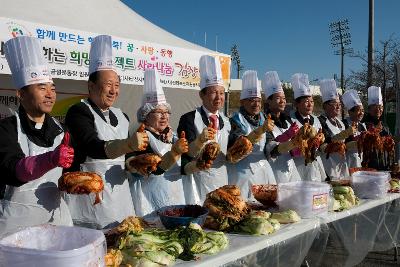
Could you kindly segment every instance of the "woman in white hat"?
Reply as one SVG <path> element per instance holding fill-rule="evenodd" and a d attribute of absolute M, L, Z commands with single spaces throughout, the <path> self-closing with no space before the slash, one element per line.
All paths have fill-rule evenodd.
<path fill-rule="evenodd" d="M 2 184 L 6 186 L 0 209 L 0 235 L 12 232 L 24 227 L 47 223 L 62 225 L 72 225 L 71 217 L 67 206 L 61 196 L 57 186 L 59 178 L 62 174 L 62 169 L 70 166 L 73 160 L 74 150 L 68 144 L 68 140 L 63 141 L 64 136 L 69 139 L 60 123 L 49 115 L 55 103 L 56 97 L 55 86 L 49 72 L 46 59 L 43 55 L 42 45 L 38 39 L 26 36 L 21 36 L 7 41 L 4 46 L 6 58 L 10 67 L 20 103 L 18 110 L 11 116 L 0 121 L 0 171 L 2 175 Z"/>
<path fill-rule="evenodd" d="M 298 126 L 300 129 L 307 121 L 311 127 L 312 126 L 315 131 L 319 131 L 322 127 L 318 119 L 313 113 L 314 102 L 309 84 L 308 74 L 297 73 L 292 76 L 292 84 L 294 95 L 296 111 L 291 114 L 292 119 Z M 295 163 L 302 180 L 315 181 L 325 181 L 326 175 L 321 159 L 319 155 L 316 156 L 314 161 L 306 164 L 305 159 L 298 149 L 292 151 Z"/>
<path fill-rule="evenodd" d="M 275 71 L 265 72 L 263 83 L 264 94 L 266 99 L 265 113 L 270 115 L 273 120 L 275 125 L 272 132 L 266 134 L 267 138 L 265 149 L 265 153 L 273 170 L 277 183 L 291 182 L 301 180 L 301 178 L 298 172 L 290 151 L 295 147 L 293 140 L 299 129 L 298 125 L 287 115 L 284 113 L 286 105 L 286 98 L 277 72 Z"/>
<path fill-rule="evenodd" d="M 323 151 L 329 143 L 336 142 L 344 143 L 346 139 L 355 134 L 356 130 L 356 126 L 351 125 L 346 128 L 342 121 L 337 117 L 341 115 L 341 104 L 337 90 L 335 79 L 325 79 L 320 81 L 320 88 L 323 104 L 324 113 L 318 117 L 322 126 L 325 137 L 325 143 L 321 150 Z M 348 176 L 349 174 L 346 158 L 345 156 L 338 153 L 331 153 L 329 154 L 323 153 L 321 157 L 327 174 L 329 179 L 337 180 Z"/>
<path fill-rule="evenodd" d="M 183 178 L 186 202 L 189 203 L 203 203 L 207 193 L 228 184 L 228 177 L 226 163 L 226 157 L 228 145 L 228 138 L 231 127 L 229 120 L 219 110 L 224 106 L 225 96 L 225 91 L 219 59 L 208 55 L 204 55 L 199 59 L 200 71 L 200 90 L 199 94 L 202 101 L 202 106 L 181 116 L 178 128 L 178 132 L 185 131 L 187 140 L 190 141 L 189 152 L 182 155 L 182 172 L 189 177 Z M 210 168 L 196 164 L 195 158 L 204 145 L 211 140 L 216 141 L 220 146 L 220 153 Z"/>
<path fill-rule="evenodd" d="M 180 160 L 181 154 L 188 152 L 188 144 L 185 138 L 179 138 L 173 131 L 169 124 L 169 120 L 171 112 L 171 106 L 167 102 L 160 81 L 157 71 L 153 69 L 147 69 L 144 74 L 144 92 L 142 104 L 137 113 L 139 123 L 144 123 L 147 134 L 149 138 L 149 145 L 146 150 L 139 152 L 134 152 L 128 160 L 126 165 L 132 176 L 129 180 L 131 193 L 136 215 L 141 216 L 148 215 L 162 207 L 170 205 L 185 204 L 180 165 Z M 139 155 L 145 153 L 154 153 L 162 157 L 156 171 L 147 176 L 132 168 L 129 162 Z"/>
<path fill-rule="evenodd" d="M 75 224 L 99 228 L 106 228 L 116 224 L 129 216 L 134 215 L 134 210 L 130 193 L 128 180 L 125 171 L 125 154 L 130 152 L 143 150 L 147 147 L 148 139 L 146 133 L 136 132 L 128 138 L 129 124 L 127 116 L 118 108 L 112 107 L 119 95 L 120 79 L 114 66 L 114 60 L 112 50 L 112 37 L 105 35 L 101 35 L 94 38 L 91 44 L 88 88 L 90 97 L 71 107 L 67 112 L 65 121 L 70 130 L 75 142 L 73 144 L 77 153 L 76 157 L 70 170 L 95 172 L 102 176 L 104 183 L 103 198 L 101 202 L 93 206 L 95 195 L 72 195 L 68 194 L 65 196 Z"/>
<path fill-rule="evenodd" d="M 348 111 L 349 116 L 343 120 L 343 122 L 346 128 L 354 124 L 356 125 L 357 129 L 353 136 L 346 139 L 346 148 L 347 150 L 346 155 L 347 163 L 349 168 L 354 168 L 361 167 L 361 158 L 358 152 L 357 142 L 357 138 L 362 132 L 366 130 L 365 124 L 361 122 L 364 115 L 364 109 L 361 101 L 358 94 L 356 90 L 347 90 L 342 96 L 342 100 L 344 105 Z"/>
<path fill-rule="evenodd" d="M 261 110 L 262 99 L 261 96 L 261 89 L 258 83 L 257 71 L 248 70 L 244 73 L 242 79 L 242 89 L 240 99 L 240 107 L 239 111 L 234 113 L 230 120 L 232 128 L 229 137 L 229 145 L 233 145 L 240 136 L 246 136 L 254 146 L 250 155 L 236 163 L 228 165 L 229 184 L 235 184 L 240 187 L 242 197 L 248 199 L 252 197 L 251 188 L 252 184 L 276 184 L 275 177 L 270 165 L 264 154 L 264 149 L 266 141 L 266 132 L 271 132 L 274 127 L 274 121 L 267 118 Z"/>

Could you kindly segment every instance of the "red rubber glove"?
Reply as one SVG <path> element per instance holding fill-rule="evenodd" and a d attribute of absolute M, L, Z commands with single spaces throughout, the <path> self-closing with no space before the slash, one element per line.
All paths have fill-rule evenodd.
<path fill-rule="evenodd" d="M 52 169 L 58 167 L 69 168 L 73 161 L 74 153 L 74 149 L 68 145 L 69 143 L 70 136 L 67 131 L 62 142 L 54 151 L 50 151 L 46 153 L 34 156 L 29 156 L 24 158 L 17 162 L 16 167 L 16 175 L 17 179 L 23 182 L 28 182 L 39 178 Z"/>
<path fill-rule="evenodd" d="M 74 156 L 74 150 L 73 148 L 69 146 L 70 139 L 70 135 L 69 132 L 66 132 L 63 139 L 62 144 L 57 147 L 53 152 L 51 155 L 51 160 L 54 165 L 59 167 L 68 168 L 72 165 L 73 160 Z"/>
<path fill-rule="evenodd" d="M 298 125 L 294 122 L 295 123 L 292 123 L 288 130 L 287 130 L 283 133 L 277 137 L 276 136 L 276 141 L 281 143 L 289 141 L 292 138 L 298 133 L 299 129 Z"/>
<path fill-rule="evenodd" d="M 293 157 L 298 157 L 302 156 L 301 152 L 299 148 L 296 148 L 292 150 L 291 149 L 291 153 Z"/>

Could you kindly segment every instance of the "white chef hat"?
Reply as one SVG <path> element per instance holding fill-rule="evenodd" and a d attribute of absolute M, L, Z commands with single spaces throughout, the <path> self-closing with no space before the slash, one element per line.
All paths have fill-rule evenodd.
<path fill-rule="evenodd" d="M 257 71 L 251 70 L 247 70 L 249 71 L 245 71 L 242 77 L 242 89 L 241 93 L 240 100 L 249 98 L 253 98 L 256 97 L 261 98 L 261 89 L 258 82 Z"/>
<path fill-rule="evenodd" d="M 161 85 L 160 78 L 158 72 L 154 69 L 146 69 L 144 73 L 144 90 L 142 100 L 142 105 L 139 109 L 137 113 L 137 117 L 139 122 L 144 122 L 148 114 L 155 109 L 161 106 L 165 106 L 171 113 L 171 106 L 166 102 L 166 98 L 163 89 Z"/>
<path fill-rule="evenodd" d="M 383 99 L 381 91 L 381 87 L 371 86 L 368 89 L 368 105 L 378 104 L 379 105 L 383 105 Z"/>
<path fill-rule="evenodd" d="M 142 100 L 142 105 L 145 105 L 146 103 L 155 104 L 165 104 L 166 102 L 165 94 L 161 85 L 160 78 L 158 72 L 154 69 L 146 69 L 144 73 L 144 92 Z"/>
<path fill-rule="evenodd" d="M 362 105 L 361 99 L 360 99 L 358 94 L 356 90 L 351 89 L 351 90 L 344 91 L 346 92 L 342 95 L 342 99 L 343 103 L 347 110 L 349 110 L 356 106 Z"/>
<path fill-rule="evenodd" d="M 114 60 L 112 48 L 112 37 L 108 35 L 99 35 L 94 38 L 91 44 L 90 53 L 89 75 L 97 71 L 106 70 L 112 70 L 116 72 L 116 69 L 114 64 Z"/>
<path fill-rule="evenodd" d="M 27 36 L 19 36 L 11 39 L 6 42 L 4 47 L 5 51 L 5 55 L 11 71 L 13 80 L 17 88 L 20 89 L 28 85 L 40 83 L 53 82 L 49 70 L 47 61 L 44 56 L 42 46 L 40 40 L 36 38 Z"/>
<path fill-rule="evenodd" d="M 325 101 L 336 100 L 338 97 L 337 89 L 336 85 L 336 81 L 333 79 L 324 79 L 319 82 L 321 95 L 323 104 Z"/>
<path fill-rule="evenodd" d="M 262 83 L 265 97 L 267 98 L 272 95 L 279 92 L 284 92 L 282 86 L 282 85 L 277 72 L 275 71 L 270 71 L 265 73 L 264 79 Z"/>
<path fill-rule="evenodd" d="M 199 61 L 200 81 L 200 89 L 203 89 L 209 86 L 219 85 L 224 86 L 223 80 L 222 77 L 222 73 L 220 63 L 218 58 L 208 55 L 202 55 Z"/>
<path fill-rule="evenodd" d="M 297 74 L 292 75 L 291 83 L 293 88 L 294 94 L 294 99 L 296 99 L 303 96 L 312 96 L 312 93 L 309 84 L 308 74 L 299 73 L 295 73 Z"/>

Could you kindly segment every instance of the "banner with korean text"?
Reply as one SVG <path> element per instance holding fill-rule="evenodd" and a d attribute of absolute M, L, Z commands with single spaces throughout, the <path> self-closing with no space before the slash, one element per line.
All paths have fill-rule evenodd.
<path fill-rule="evenodd" d="M 159 72 L 163 86 L 166 87 L 188 89 L 199 89 L 199 59 L 205 52 L 159 44 L 151 43 L 138 40 L 131 40 L 113 36 L 113 44 L 115 59 L 115 64 L 121 77 L 121 82 L 127 84 L 134 84 L 139 85 L 143 84 L 143 70 L 149 68 L 154 68 Z M 18 20 L 0 17 L 0 40 L 1 44 L 0 53 L 0 74 L 11 74 L 4 53 L 4 43 L 9 39 L 21 35 L 33 36 L 39 38 L 42 42 L 44 55 L 48 60 L 52 76 L 55 78 L 74 80 L 87 80 L 88 76 L 89 55 L 90 45 L 93 38 L 98 34 L 48 25 L 40 24 Z M 224 80 L 228 83 L 230 74 L 230 56 L 216 53 L 214 56 L 218 56 L 220 60 Z"/>

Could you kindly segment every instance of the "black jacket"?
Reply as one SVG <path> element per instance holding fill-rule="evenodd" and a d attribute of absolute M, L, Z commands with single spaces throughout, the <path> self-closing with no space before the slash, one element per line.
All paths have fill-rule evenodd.
<path fill-rule="evenodd" d="M 381 136 L 385 136 L 390 135 L 390 132 L 388 127 L 383 121 L 373 118 L 368 114 L 366 115 L 365 115 L 362 121 L 363 122 L 365 123 L 367 129 L 372 126 L 376 126 L 381 122 L 383 127 L 382 131 L 380 133 Z M 383 157 L 378 158 L 378 155 L 374 152 L 371 151 L 370 156 L 369 154 L 370 161 L 368 162 L 368 166 L 369 168 L 373 168 L 379 170 L 389 170 L 390 166 L 386 166 L 384 162 L 381 160 L 379 160 Z"/>
<path fill-rule="evenodd" d="M 384 123 L 380 118 L 379 120 L 370 116 L 371 115 L 367 114 L 363 117 L 362 122 L 366 123 L 365 124 L 367 129 L 371 126 L 377 126 L 379 122 L 381 122 L 383 127 L 383 128 L 380 134 L 382 136 L 391 135 L 389 128 L 386 123 Z"/>
<path fill-rule="evenodd" d="M 74 149 L 74 160 L 72 166 L 67 171 L 80 171 L 80 164 L 84 162 L 87 156 L 97 159 L 108 159 L 104 149 L 105 141 L 99 139 L 94 122 L 94 117 L 88 106 L 84 103 L 81 102 L 71 106 L 66 115 L 65 122 L 73 138 L 72 145 Z M 89 99 L 87 100 L 95 112 L 106 122 L 106 119 L 99 108 Z M 114 113 L 110 110 L 109 114 L 110 124 L 114 126 L 118 126 L 118 120 Z M 124 114 L 127 119 L 129 118 Z"/>
<path fill-rule="evenodd" d="M 177 130 L 177 133 L 180 135 L 181 131 L 185 131 L 185 136 L 188 141 L 188 143 L 190 143 L 195 140 L 197 136 L 196 129 L 194 122 L 196 110 L 193 110 L 181 116 Z M 183 154 L 181 158 L 181 160 L 182 174 L 186 174 L 184 172 L 184 166 L 188 163 L 194 159 L 187 154 Z M 210 122 L 203 108 L 200 108 L 200 112 L 203 122 L 206 126 L 210 124 Z M 222 129 L 224 126 L 224 122 L 220 115 L 219 118 L 219 129 Z"/>
<path fill-rule="evenodd" d="M 17 120 L 15 116 L 11 116 L 0 120 L 0 171 L 1 175 L 0 182 L 0 187 L 4 190 L 6 185 L 19 186 L 25 184 L 16 178 L 16 165 L 18 161 L 28 156 L 24 154 L 18 141 Z M 40 130 L 35 128 L 36 123 L 29 119 L 24 109 L 21 105 L 19 108 L 19 114 L 22 131 L 26 134 L 29 140 L 39 146 L 44 147 L 49 147 L 53 146 L 55 137 L 64 131 L 64 129 L 59 127 L 59 125 L 55 123 L 52 117 L 46 114 L 43 125 Z"/>

